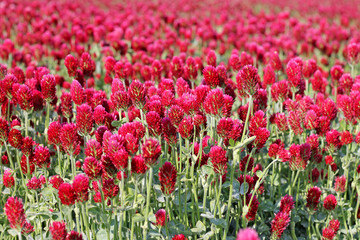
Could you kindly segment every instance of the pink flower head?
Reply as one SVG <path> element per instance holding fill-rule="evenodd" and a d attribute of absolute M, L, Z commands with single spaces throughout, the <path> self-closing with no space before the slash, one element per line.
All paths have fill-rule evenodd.
<path fill-rule="evenodd" d="M 236 240 L 260 240 L 260 239 L 257 233 L 254 229 L 250 228 L 245 228 L 247 229 L 240 229 L 237 235 L 237 236 Z"/>

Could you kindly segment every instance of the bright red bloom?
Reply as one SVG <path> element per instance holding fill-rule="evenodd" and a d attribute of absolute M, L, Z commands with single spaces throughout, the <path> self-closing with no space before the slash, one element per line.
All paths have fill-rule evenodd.
<path fill-rule="evenodd" d="M 288 195 L 286 195 L 281 199 L 280 206 L 280 211 L 282 212 L 286 212 L 284 213 L 290 214 L 291 210 L 294 208 L 294 204 L 295 202 L 293 201 L 293 197 Z"/>
<path fill-rule="evenodd" d="M 50 74 L 49 74 L 42 76 L 41 85 L 41 92 L 45 101 L 50 103 L 50 102 L 54 100 L 56 96 L 56 81 L 54 76 Z"/>
<path fill-rule="evenodd" d="M 62 124 L 57 121 L 50 123 L 47 134 L 48 134 L 48 140 L 49 144 L 59 145 L 61 143 L 60 139 L 61 125 Z"/>
<path fill-rule="evenodd" d="M 113 92 L 111 95 L 111 101 L 114 105 L 114 108 L 118 111 L 122 110 L 125 111 L 131 106 L 131 100 L 128 92 L 119 90 L 120 91 Z"/>
<path fill-rule="evenodd" d="M 53 240 L 65 240 L 67 234 L 66 227 L 66 223 L 64 222 L 55 221 L 50 225 L 49 230 L 50 232 Z"/>
<path fill-rule="evenodd" d="M 158 136 L 161 132 L 161 120 L 160 116 L 157 112 L 153 111 L 151 111 L 146 114 L 146 121 L 148 125 L 149 131 L 149 133 L 153 136 Z"/>
<path fill-rule="evenodd" d="M 322 240 L 333 240 L 336 234 L 335 233 L 333 229 L 327 227 L 323 229 L 322 232 Z"/>
<path fill-rule="evenodd" d="M 83 202 L 88 200 L 89 181 L 89 179 L 86 175 L 82 174 L 79 174 L 74 177 L 74 178 L 72 186 L 73 186 L 76 196 L 77 201 Z"/>
<path fill-rule="evenodd" d="M 83 52 L 80 59 L 79 65 L 81 69 L 84 73 L 86 75 L 91 75 L 95 70 L 95 61 L 92 60 L 90 54 L 87 52 Z"/>
<path fill-rule="evenodd" d="M 150 167 L 151 166 L 156 164 L 157 160 L 161 154 L 161 146 L 157 140 L 155 139 L 153 139 L 149 138 L 151 139 L 146 139 L 142 147 L 142 156 L 143 156 L 145 160 L 145 164 Z"/>
<path fill-rule="evenodd" d="M 334 210 L 337 204 L 337 201 L 335 196 L 331 194 L 327 196 L 324 200 L 324 201 L 323 205 L 326 210 Z"/>
<path fill-rule="evenodd" d="M 64 181 L 59 175 L 54 175 L 56 176 L 52 176 L 49 181 L 52 186 L 56 189 L 58 189 L 60 186 Z"/>
<path fill-rule="evenodd" d="M 230 118 L 221 118 L 218 123 L 217 126 L 217 133 L 220 137 L 224 139 L 228 137 L 231 133 L 233 126 L 233 120 Z"/>
<path fill-rule="evenodd" d="M 145 162 L 144 158 L 140 155 L 136 155 L 138 156 L 134 156 L 131 162 L 131 171 L 132 173 L 141 174 L 145 174 L 148 168 L 145 163 Z"/>
<path fill-rule="evenodd" d="M 172 59 L 170 66 L 170 70 L 172 74 L 174 77 L 179 78 L 182 76 L 184 70 L 183 65 L 183 63 L 180 57 L 174 56 Z"/>
<path fill-rule="evenodd" d="M 14 128 L 10 130 L 8 137 L 8 141 L 12 147 L 16 148 L 20 149 L 22 145 L 23 141 L 23 137 L 20 130 Z"/>
<path fill-rule="evenodd" d="M 102 189 L 106 198 L 111 198 L 116 197 L 119 192 L 119 186 L 115 185 L 114 180 L 113 178 L 109 178 L 104 181 L 103 187 Z"/>
<path fill-rule="evenodd" d="M 61 96 L 61 102 L 60 107 L 61 113 L 65 118 L 70 119 L 71 119 L 73 115 L 72 108 L 72 99 L 71 94 L 67 92 L 63 92 Z"/>
<path fill-rule="evenodd" d="M 320 201 L 321 192 L 320 188 L 315 186 L 316 187 L 311 187 L 308 191 L 306 200 L 307 202 L 306 207 L 309 208 L 310 211 L 316 211 L 317 209 L 317 207 Z"/>
<path fill-rule="evenodd" d="M 10 227 L 16 229 L 21 230 L 24 226 L 26 222 L 26 218 L 22 201 L 19 198 L 15 197 L 9 197 L 6 202 L 5 207 L 5 213 L 10 223 Z"/>
<path fill-rule="evenodd" d="M 256 92 L 259 86 L 260 77 L 259 77 L 257 69 L 254 66 L 250 65 L 246 65 L 239 71 L 236 77 L 237 85 L 238 88 L 240 92 L 244 92 L 249 95 L 254 95 Z"/>
<path fill-rule="evenodd" d="M 280 80 L 282 81 L 276 82 L 271 86 L 271 96 L 274 101 L 279 102 L 279 101 L 282 102 L 286 99 L 289 93 L 289 86 L 288 81 L 284 80 Z"/>
<path fill-rule="evenodd" d="M 194 127 L 192 118 L 189 116 L 186 117 L 185 116 L 179 124 L 179 129 L 178 129 L 181 136 L 183 138 L 187 139 L 192 137 L 194 133 Z"/>
<path fill-rule="evenodd" d="M 10 188 L 14 186 L 15 182 L 15 180 L 13 176 L 12 177 L 13 171 L 14 170 L 8 169 L 4 171 L 3 178 L 3 183 L 5 187 Z"/>
<path fill-rule="evenodd" d="M 77 130 L 80 135 L 84 136 L 89 135 L 92 131 L 93 126 L 94 122 L 93 116 L 93 112 L 91 108 L 87 103 L 77 106 L 76 123 Z"/>
<path fill-rule="evenodd" d="M 72 100 L 73 100 L 76 105 L 80 105 L 84 103 L 86 99 L 85 92 L 81 85 L 77 80 L 73 80 L 72 82 L 70 91 Z"/>
<path fill-rule="evenodd" d="M 16 100 L 22 110 L 26 111 L 30 111 L 33 107 L 33 96 L 32 91 L 27 85 L 23 84 L 22 86 L 21 84 L 16 93 Z"/>
<path fill-rule="evenodd" d="M 120 148 L 119 150 L 112 154 L 110 158 L 115 167 L 119 170 L 122 170 L 127 168 L 128 164 L 128 155 L 127 151 L 123 148 Z"/>
<path fill-rule="evenodd" d="M 41 183 L 40 179 L 39 179 L 36 177 L 32 177 L 26 185 L 29 189 L 35 190 L 40 189 L 42 184 Z"/>
<path fill-rule="evenodd" d="M 249 221 L 254 221 L 256 216 L 257 211 L 259 206 L 259 202 L 255 194 L 252 198 L 252 194 L 247 194 L 246 197 L 246 204 L 248 207 L 248 211 L 246 215 L 246 219 Z M 251 205 L 249 206 L 251 198 L 253 199 L 252 200 Z"/>
<path fill-rule="evenodd" d="M 164 136 L 165 139 L 170 146 L 173 146 L 177 141 L 177 132 L 175 127 L 171 122 L 170 118 L 164 117 L 166 118 L 163 118 L 161 123 L 162 127 L 162 132 Z M 194 124 L 196 125 L 195 121 Z"/>
<path fill-rule="evenodd" d="M 271 239 L 273 240 L 280 239 L 283 233 L 288 226 L 290 222 L 290 216 L 288 213 L 281 211 L 277 213 L 271 223 Z"/>
<path fill-rule="evenodd" d="M 159 169 L 159 179 L 161 186 L 162 192 L 167 195 L 171 194 L 174 191 L 177 177 L 177 171 L 175 167 L 169 162 L 165 162 L 163 166 Z"/>
<path fill-rule="evenodd" d="M 165 220 L 166 222 L 168 217 L 165 210 L 164 209 L 160 209 L 155 213 L 156 221 L 155 225 L 160 226 L 165 226 Z"/>
<path fill-rule="evenodd" d="M 284 131 L 288 130 L 288 121 L 286 115 L 283 113 L 277 113 L 275 119 L 275 123 L 280 131 Z"/>
<path fill-rule="evenodd" d="M 24 173 L 22 174 L 26 174 L 28 173 L 27 156 L 25 154 L 21 157 L 21 161 L 20 163 L 22 172 Z M 29 160 L 29 171 L 31 175 L 34 172 L 35 168 L 34 159 L 34 155 L 32 154 L 28 156 Z"/>
<path fill-rule="evenodd" d="M 65 59 L 64 63 L 68 71 L 68 73 L 70 77 L 75 76 L 77 68 L 78 68 L 78 60 L 74 57 L 71 55 L 67 55 Z"/>
<path fill-rule="evenodd" d="M 50 153 L 48 148 L 46 147 L 41 146 L 37 146 L 35 149 L 34 156 L 35 163 L 38 167 L 42 168 L 43 167 L 49 167 L 50 165 Z"/>
<path fill-rule="evenodd" d="M 77 147 L 79 143 L 77 135 L 75 134 L 76 132 L 76 125 L 72 123 L 66 123 L 61 129 L 60 138 L 61 144 L 63 148 L 67 154 L 73 154 Z"/>
<path fill-rule="evenodd" d="M 341 147 L 342 146 L 342 142 L 340 140 L 340 133 L 335 129 L 332 130 L 327 132 L 326 135 L 326 140 L 328 144 L 331 149 L 337 149 Z"/>
<path fill-rule="evenodd" d="M 249 129 L 250 133 L 254 134 L 258 128 L 266 128 L 267 124 L 267 120 L 265 114 L 262 110 L 259 110 L 255 112 L 253 116 L 250 120 L 249 125 Z"/>
<path fill-rule="evenodd" d="M 102 169 L 101 162 L 97 160 L 93 157 L 86 157 L 83 164 L 83 169 L 86 175 L 89 176 L 90 179 L 94 179 L 99 177 L 101 175 Z"/>
<path fill-rule="evenodd" d="M 144 86 L 140 81 L 136 80 L 134 80 L 129 87 L 128 92 L 129 90 L 129 95 L 133 103 L 138 109 L 142 109 L 145 103 L 145 94 L 146 94 Z"/>
<path fill-rule="evenodd" d="M 302 65 L 299 64 L 295 59 L 291 59 L 288 63 L 286 69 L 286 73 L 288 77 L 288 79 L 291 85 L 291 88 L 297 88 L 300 83 L 300 81 L 302 77 Z"/>
<path fill-rule="evenodd" d="M 265 89 L 267 85 L 271 85 L 275 83 L 275 81 L 276 77 L 274 69 L 270 66 L 272 65 L 266 65 L 264 69 L 263 79 L 263 83 L 262 85 Z"/>
<path fill-rule="evenodd" d="M 264 128 L 257 128 L 253 134 L 256 138 L 253 143 L 254 145 L 257 149 L 262 149 L 260 148 L 264 147 L 264 146 L 270 135 L 270 131 L 268 129 Z"/>
<path fill-rule="evenodd" d="M 306 115 L 304 121 L 304 127 L 307 129 L 311 129 L 309 130 L 316 128 L 317 128 L 318 124 L 318 120 L 317 120 L 318 118 L 315 112 L 316 111 L 310 110 L 306 113 Z"/>
<path fill-rule="evenodd" d="M 83 240 L 82 235 L 79 233 L 73 230 L 69 232 L 68 232 L 66 237 L 65 240 Z"/>
<path fill-rule="evenodd" d="M 178 234 L 176 235 L 171 239 L 174 240 L 189 240 L 182 234 Z"/>
<path fill-rule="evenodd" d="M 341 132 L 340 140 L 343 146 L 344 145 L 351 144 L 353 141 L 353 135 L 348 131 L 343 131 L 345 132 Z"/>
<path fill-rule="evenodd" d="M 301 121 L 300 116 L 298 112 L 290 111 L 289 114 L 289 119 L 288 117 L 289 124 L 295 135 L 300 135 L 303 131 L 302 127 L 301 126 Z"/>
<path fill-rule="evenodd" d="M 58 189 L 58 193 L 59 199 L 60 199 L 62 204 L 67 205 L 71 205 L 75 204 L 76 196 L 76 194 L 72 185 L 68 183 L 62 183 Z"/>
<path fill-rule="evenodd" d="M 8 140 L 9 132 L 9 125 L 8 121 L 4 120 L 6 119 L 0 118 L 0 140 L 2 145 L 2 142 L 6 142 Z"/>
<path fill-rule="evenodd" d="M 254 163 L 254 158 L 251 157 L 249 160 L 249 157 L 251 156 L 247 155 L 240 161 L 239 166 L 241 172 L 250 172 L 252 170 Z M 247 164 L 247 169 L 246 167 Z"/>
<path fill-rule="evenodd" d="M 203 105 L 204 108 L 206 113 L 212 115 L 217 116 L 221 114 L 221 111 L 224 104 L 224 98 L 223 93 L 221 89 L 216 88 L 216 89 L 211 90 L 206 97 L 204 102 Z"/>
<path fill-rule="evenodd" d="M 100 161 L 101 157 L 103 150 L 100 143 L 93 139 L 90 139 L 86 144 L 85 151 L 85 155 L 88 157 L 93 157 Z"/>
<path fill-rule="evenodd" d="M 33 152 L 34 141 L 33 141 L 31 137 L 26 137 L 24 138 L 23 139 L 23 143 L 21 149 L 22 153 L 26 156 L 30 156 Z"/>
<path fill-rule="evenodd" d="M 214 172 L 217 174 L 222 175 L 227 172 L 227 162 L 226 151 L 221 148 L 222 147 L 217 146 L 213 146 L 210 150 L 209 155 L 210 158 L 214 168 Z"/>
<path fill-rule="evenodd" d="M 203 70 L 203 74 L 205 82 L 208 85 L 212 88 L 214 88 L 218 86 L 220 82 L 218 75 L 218 74 L 215 67 L 210 65 L 208 66 L 206 66 Z"/>

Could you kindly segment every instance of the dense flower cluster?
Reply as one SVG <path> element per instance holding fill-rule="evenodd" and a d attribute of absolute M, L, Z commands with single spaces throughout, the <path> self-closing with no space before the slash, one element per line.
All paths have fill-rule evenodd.
<path fill-rule="evenodd" d="M 143 239 L 162 238 L 179 240 L 212 238 L 221 239 L 299 239 L 359 239 L 360 235 L 355 231 L 360 215 L 358 183 L 360 171 L 358 156 L 360 140 L 360 48 L 359 13 L 356 1 L 267 0 L 243 1 L 231 0 L 219 3 L 210 0 L 200 1 L 91 1 L 84 5 L 82 1 L 5 0 L 0 3 L 0 157 L 2 204 L 7 220 L 2 222 L 2 238 L 23 234 L 30 239 L 98 239 L 106 235 L 107 239 Z"/>

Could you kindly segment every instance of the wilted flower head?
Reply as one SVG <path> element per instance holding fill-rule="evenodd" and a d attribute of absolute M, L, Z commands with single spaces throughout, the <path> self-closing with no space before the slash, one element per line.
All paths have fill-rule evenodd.
<path fill-rule="evenodd" d="M 345 192 L 346 188 L 346 183 L 347 181 L 345 176 L 343 175 L 344 176 L 336 177 L 335 180 L 335 187 L 334 187 L 336 192 L 343 193 Z"/>

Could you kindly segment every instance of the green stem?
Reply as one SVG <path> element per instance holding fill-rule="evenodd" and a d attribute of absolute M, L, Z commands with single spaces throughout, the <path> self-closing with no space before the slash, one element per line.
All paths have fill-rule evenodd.
<path fill-rule="evenodd" d="M 151 167 L 150 166 L 149 175 L 149 180 L 147 184 L 147 196 L 145 212 L 145 222 L 143 228 L 143 239 L 145 240 L 147 239 L 148 221 L 149 212 L 150 204 L 151 189 L 152 185 L 153 172 L 153 168 Z"/>
<path fill-rule="evenodd" d="M 248 109 L 245 122 L 243 130 L 242 139 L 241 137 L 241 141 L 242 143 L 245 137 L 248 125 L 249 119 L 250 114 L 252 106 L 252 97 L 250 94 L 249 98 L 249 102 L 248 100 L 249 104 Z"/>
<path fill-rule="evenodd" d="M 233 185 L 234 176 L 235 168 L 239 160 L 239 151 L 234 151 L 233 154 L 233 160 L 230 176 L 230 183 L 229 192 L 228 207 L 226 215 L 226 221 L 227 225 L 224 231 L 223 238 L 225 240 L 226 240 L 227 233 L 229 229 L 229 224 L 230 226 L 229 220 L 231 209 L 232 203 Z"/>

